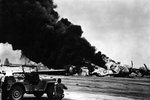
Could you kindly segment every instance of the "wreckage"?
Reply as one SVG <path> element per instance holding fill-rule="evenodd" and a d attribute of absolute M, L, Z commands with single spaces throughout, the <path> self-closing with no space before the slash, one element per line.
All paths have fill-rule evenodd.
<path fill-rule="evenodd" d="M 134 68 L 130 69 L 132 70 L 132 74 L 133 72 L 137 78 L 138 77 L 150 76 L 150 71 L 147 66 L 146 64 L 142 64 L 145 65 L 139 68 L 140 69 Z"/>
<path fill-rule="evenodd" d="M 140 68 L 139 71 L 142 75 L 142 77 L 148 75 L 150 75 L 150 71 L 146 65 L 147 64 L 144 64 L 145 70 L 144 68 Z"/>
<path fill-rule="evenodd" d="M 93 70 L 91 70 L 90 71 L 89 66 L 85 66 L 81 67 L 80 71 L 79 68 L 77 71 L 77 67 L 72 65 L 71 64 L 69 68 L 68 66 L 68 70 L 66 71 L 68 75 L 79 74 L 77 75 L 88 76 L 92 76 L 94 75 L 100 77 L 108 76 L 121 77 L 137 77 L 150 76 L 150 71 L 146 65 L 145 63 L 144 66 L 139 68 L 140 69 L 134 68 L 133 67 L 133 63 L 131 60 L 131 67 L 130 65 L 122 64 L 119 62 L 116 63 L 116 62 L 110 59 L 107 59 L 106 64 L 105 63 L 106 68 L 105 68 L 92 64 L 91 65 L 93 68 Z"/>

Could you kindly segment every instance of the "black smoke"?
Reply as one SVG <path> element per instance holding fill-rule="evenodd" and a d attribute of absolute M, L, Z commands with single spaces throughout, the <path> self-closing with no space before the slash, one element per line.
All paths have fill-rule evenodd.
<path fill-rule="evenodd" d="M 22 55 L 27 57 L 36 62 L 41 62 L 46 65 L 50 68 L 62 68 L 66 65 L 70 65 L 83 66 L 85 61 L 89 61 L 93 63 L 102 67 L 104 67 L 105 63 L 103 59 L 104 55 L 101 54 L 101 52 L 96 53 L 96 51 L 95 47 L 90 44 L 86 39 L 82 37 L 82 33 L 83 33 L 82 29 L 80 25 L 75 25 L 65 18 L 63 18 L 59 20 L 59 14 L 54 9 L 58 6 L 54 4 L 53 0 L 0 0 L 0 34 L 0 42 L 5 43 L 7 42 L 13 45 L 13 50 L 20 49 L 22 50 Z"/>

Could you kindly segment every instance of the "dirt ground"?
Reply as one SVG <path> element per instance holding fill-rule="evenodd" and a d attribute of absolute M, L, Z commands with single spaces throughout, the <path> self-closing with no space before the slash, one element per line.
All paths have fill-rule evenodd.
<path fill-rule="evenodd" d="M 52 77 L 58 78 L 62 78 L 62 82 L 68 87 L 68 90 L 65 91 L 65 96 L 64 100 L 150 100 L 150 78 L 127 78 L 109 77 L 88 77 L 70 76 L 54 76 Z"/>
<path fill-rule="evenodd" d="M 61 78 L 63 83 L 68 87 L 68 90 L 65 90 L 65 96 L 63 100 L 150 100 L 150 78 L 126 78 L 108 77 L 94 77 L 86 76 L 88 77 L 70 76 L 52 76 L 55 78 Z M 32 95 L 25 94 L 23 100 L 36 100 L 36 98 Z M 42 98 L 39 100 L 48 100 L 46 94 L 44 94 Z"/>

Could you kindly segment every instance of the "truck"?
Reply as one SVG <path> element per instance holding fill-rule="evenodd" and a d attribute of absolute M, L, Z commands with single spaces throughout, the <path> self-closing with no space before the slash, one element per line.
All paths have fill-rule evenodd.
<path fill-rule="evenodd" d="M 17 100 L 21 100 L 26 92 L 26 94 L 34 94 L 35 97 L 38 98 L 42 97 L 43 94 L 46 93 L 49 100 L 52 100 L 54 91 L 54 87 L 56 82 L 56 79 L 52 77 L 47 75 L 43 76 L 41 76 L 39 75 L 37 66 L 33 65 L 21 65 L 20 68 L 22 70 L 18 71 L 13 71 L 12 74 L 8 75 L 4 75 L 1 79 L 1 86 L 2 92 L 1 94 L 2 100 L 8 100 L 6 99 Z"/>

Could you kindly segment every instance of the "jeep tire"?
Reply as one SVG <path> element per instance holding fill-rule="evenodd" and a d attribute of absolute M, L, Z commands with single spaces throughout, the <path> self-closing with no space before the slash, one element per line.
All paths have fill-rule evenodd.
<path fill-rule="evenodd" d="M 42 97 L 43 93 L 44 95 L 44 92 L 38 91 L 33 93 L 35 97 L 39 98 Z"/>
<path fill-rule="evenodd" d="M 6 84 L 4 83 L 3 82 L 2 86 L 1 99 L 2 100 L 7 100 L 8 94 L 7 90 L 6 89 Z"/>
<path fill-rule="evenodd" d="M 48 99 L 51 100 L 53 99 L 54 86 L 54 84 L 48 84 L 47 87 L 46 91 Z"/>
<path fill-rule="evenodd" d="M 1 96 L 1 100 L 7 100 L 8 95 L 7 97 L 7 91 L 3 89 L 2 88 Z"/>
<path fill-rule="evenodd" d="M 21 86 L 17 86 L 17 84 L 15 87 L 14 85 L 10 91 L 9 96 L 11 100 L 21 100 L 23 98 L 24 92 L 23 88 Z"/>

